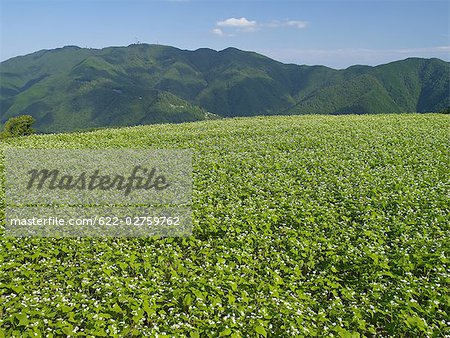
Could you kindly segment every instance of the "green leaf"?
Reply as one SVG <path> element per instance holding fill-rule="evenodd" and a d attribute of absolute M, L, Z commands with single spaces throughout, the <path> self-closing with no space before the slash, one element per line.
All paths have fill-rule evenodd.
<path fill-rule="evenodd" d="M 116 303 L 115 303 L 113 307 L 112 306 L 111 311 L 115 312 L 116 313 L 122 313 L 123 311 L 121 307 Z"/>
<path fill-rule="evenodd" d="M 138 309 L 137 312 L 137 314 L 132 317 L 132 319 L 134 323 L 138 323 L 143 317 L 144 313 L 144 310 L 140 309 Z"/>
<path fill-rule="evenodd" d="M 61 304 L 61 309 L 63 313 L 66 313 L 70 312 L 73 308 L 69 306 L 63 304 L 62 306 Z"/>
<path fill-rule="evenodd" d="M 190 333 L 190 337 L 193 338 L 200 338 L 200 336 L 198 332 L 196 331 L 191 331 Z"/>
<path fill-rule="evenodd" d="M 255 332 L 262 336 L 267 337 L 267 333 L 263 326 L 259 325 L 257 326 L 255 326 Z"/>
<path fill-rule="evenodd" d="M 219 337 L 223 337 L 226 336 L 231 335 L 232 331 L 230 328 L 227 328 L 221 332 L 219 336 Z"/>
<path fill-rule="evenodd" d="M 187 293 L 184 298 L 183 303 L 186 306 L 192 305 L 191 304 L 193 300 L 193 299 L 190 293 Z"/>
<path fill-rule="evenodd" d="M 426 327 L 426 322 L 421 318 L 417 316 L 408 316 L 406 320 L 408 327 L 415 327 L 422 331 L 425 331 Z"/>
<path fill-rule="evenodd" d="M 29 321 L 26 314 L 25 313 L 15 314 L 16 317 L 19 321 L 19 325 L 22 326 L 27 326 L 29 323 Z"/>

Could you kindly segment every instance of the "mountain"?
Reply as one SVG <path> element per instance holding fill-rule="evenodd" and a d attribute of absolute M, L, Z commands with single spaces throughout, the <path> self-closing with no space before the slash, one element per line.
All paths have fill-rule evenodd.
<path fill-rule="evenodd" d="M 22 114 L 31 114 L 37 121 L 35 128 L 42 132 L 59 132 L 110 126 L 119 126 L 156 123 L 193 121 L 218 117 L 294 114 L 350 114 L 439 111 L 450 107 L 450 63 L 437 59 L 412 58 L 374 67 L 366 66 L 353 66 L 341 71 L 321 66 L 304 66 L 281 63 L 259 54 L 231 48 L 219 51 L 204 48 L 190 51 L 159 45 L 135 44 L 126 47 L 112 47 L 101 49 L 90 49 L 68 46 L 52 50 L 44 50 L 24 56 L 13 58 L 0 63 L 0 122 L 4 123 L 8 118 Z"/>

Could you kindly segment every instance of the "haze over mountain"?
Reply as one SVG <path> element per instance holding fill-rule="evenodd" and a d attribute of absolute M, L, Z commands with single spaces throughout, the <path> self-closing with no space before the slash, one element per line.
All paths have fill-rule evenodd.
<path fill-rule="evenodd" d="M 22 114 L 31 114 L 37 121 L 35 128 L 42 132 L 60 132 L 100 127 L 132 125 L 154 123 L 195 121 L 218 116 L 223 117 L 261 115 L 303 114 L 351 114 L 417 112 L 439 111 L 450 107 L 450 63 L 437 59 L 412 58 L 374 67 L 366 66 L 353 66 L 341 71 L 321 66 L 304 66 L 281 63 L 256 53 L 230 48 L 220 51 L 205 49 L 190 51 L 159 45 L 134 44 L 127 47 L 112 47 L 101 49 L 85 49 L 73 46 L 50 50 L 45 50 L 0 62 L 0 122 L 4 123 L 8 118 Z"/>

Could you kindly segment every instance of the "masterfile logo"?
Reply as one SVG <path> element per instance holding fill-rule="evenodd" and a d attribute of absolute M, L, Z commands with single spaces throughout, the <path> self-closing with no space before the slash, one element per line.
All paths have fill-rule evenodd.
<path fill-rule="evenodd" d="M 188 150 L 171 149 L 167 150 L 146 150 L 124 149 L 91 150 L 71 149 L 7 149 L 5 154 L 6 166 L 6 200 L 8 204 L 59 204 L 72 205 L 76 204 L 105 205 L 128 205 L 145 204 L 155 205 L 190 204 L 192 191 L 192 152 Z"/>
<path fill-rule="evenodd" d="M 164 175 L 156 175 L 157 168 L 148 169 L 136 164 L 129 177 L 117 174 L 113 176 L 109 175 L 101 175 L 99 168 L 91 173 L 83 172 L 78 176 L 64 174 L 56 169 L 52 170 L 44 169 L 33 169 L 29 171 L 30 177 L 27 187 L 28 191 L 34 188 L 41 190 L 47 184 L 48 189 L 77 190 L 91 190 L 99 189 L 104 191 L 113 189 L 122 190 L 127 197 L 132 190 L 141 189 L 147 190 L 154 189 L 159 191 L 168 188 L 170 185 Z"/>

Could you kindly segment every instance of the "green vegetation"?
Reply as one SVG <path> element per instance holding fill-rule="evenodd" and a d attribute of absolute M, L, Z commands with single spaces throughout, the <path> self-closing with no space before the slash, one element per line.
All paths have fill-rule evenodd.
<path fill-rule="evenodd" d="M 55 148 L 188 148 L 194 150 L 193 236 L 188 238 L 92 239 L 0 238 L 0 336 L 136 337 L 145 335 L 163 337 L 306 337 L 319 336 L 354 337 L 442 337 L 449 336 L 450 293 L 450 201 L 449 196 L 450 116 L 443 114 L 401 114 L 397 115 L 337 116 L 302 116 L 226 119 L 174 125 L 160 125 L 104 130 L 88 133 L 41 135 L 5 140 L 0 147 Z"/>
<path fill-rule="evenodd" d="M 374 67 L 354 66 L 344 70 L 336 70 L 321 66 L 313 67 L 283 64 L 258 54 L 229 48 L 219 52 L 209 49 L 187 51 L 165 46 L 139 44 L 126 47 L 114 47 L 102 49 L 84 49 L 72 46 L 51 50 L 46 50 L 0 62 L 0 122 L 4 123 L 9 118 L 26 112 L 36 119 L 36 130 L 43 132 L 57 132 L 117 126 L 127 126 L 152 123 L 179 122 L 203 120 L 212 114 L 223 117 L 290 114 L 350 114 L 418 112 L 437 112 L 449 107 L 450 63 L 437 59 L 425 59 L 413 58 Z"/>
<path fill-rule="evenodd" d="M 34 131 L 32 128 L 32 126 L 35 122 L 34 118 L 29 115 L 22 115 L 10 119 L 5 123 L 4 130 L 0 134 L 0 139 L 2 139 L 10 137 L 14 137 L 31 135 Z"/>

